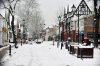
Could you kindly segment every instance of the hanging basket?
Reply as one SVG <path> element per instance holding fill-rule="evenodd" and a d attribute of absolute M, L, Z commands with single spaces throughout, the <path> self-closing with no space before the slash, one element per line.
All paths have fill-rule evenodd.
<path fill-rule="evenodd" d="M 2 30 L 2 32 L 8 32 L 8 29 L 5 27 L 3 27 Z"/>

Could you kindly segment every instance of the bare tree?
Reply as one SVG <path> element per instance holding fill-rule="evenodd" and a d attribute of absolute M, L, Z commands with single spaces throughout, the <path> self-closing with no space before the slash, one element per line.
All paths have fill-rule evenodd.
<path fill-rule="evenodd" d="M 11 24 L 13 35 L 13 41 L 15 44 L 15 48 L 17 48 L 17 44 L 16 37 L 14 29 L 15 27 L 14 26 L 15 14 L 15 9 L 16 5 L 19 0 L 0 0 L 0 1 L 2 4 L 2 8 L 8 9 L 8 14 L 9 12 L 8 19 L 10 19 L 10 14 L 12 18 L 11 20 Z M 9 21 L 8 23 L 10 23 Z"/>
<path fill-rule="evenodd" d="M 30 35 L 32 35 L 36 33 L 36 31 L 39 31 L 40 30 L 40 26 L 39 28 L 41 21 L 42 23 L 43 19 L 41 15 L 41 12 L 39 8 L 39 3 L 38 5 L 37 0 L 22 0 L 19 5 L 18 7 L 17 5 L 17 10 L 16 8 L 18 16 L 23 20 L 24 19 L 25 20 L 25 24 Z M 20 7 L 20 8 L 19 9 L 19 7 Z M 37 28 L 37 26 L 38 26 L 38 27 Z"/>

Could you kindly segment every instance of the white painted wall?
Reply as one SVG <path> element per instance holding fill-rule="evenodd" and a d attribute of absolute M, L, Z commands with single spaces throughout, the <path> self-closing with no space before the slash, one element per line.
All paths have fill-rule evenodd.
<path fill-rule="evenodd" d="M 4 33 L 2 33 L 3 21 L 2 17 L 0 15 L 0 45 L 3 45 L 2 40 L 2 34 Z"/>

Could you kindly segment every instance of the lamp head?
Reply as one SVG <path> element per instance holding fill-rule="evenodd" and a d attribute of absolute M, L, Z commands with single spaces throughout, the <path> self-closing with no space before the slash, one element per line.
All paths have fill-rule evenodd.
<path fill-rule="evenodd" d="M 60 17 L 59 15 L 58 20 L 61 21 L 61 16 Z"/>

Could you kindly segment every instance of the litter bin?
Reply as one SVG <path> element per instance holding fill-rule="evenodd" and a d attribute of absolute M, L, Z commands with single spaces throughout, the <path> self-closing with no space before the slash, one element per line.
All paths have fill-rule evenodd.
<path fill-rule="evenodd" d="M 68 49 L 68 41 L 66 41 L 65 44 L 65 49 Z"/>

